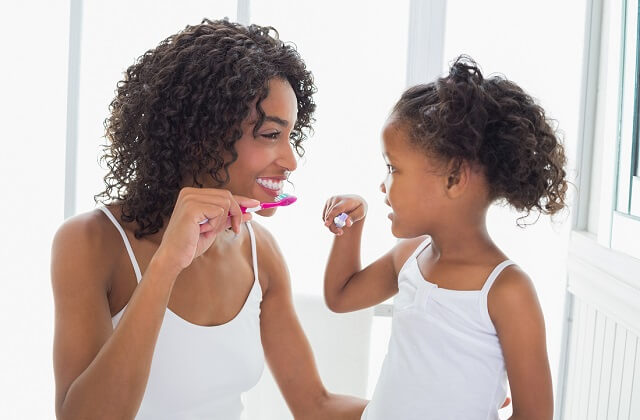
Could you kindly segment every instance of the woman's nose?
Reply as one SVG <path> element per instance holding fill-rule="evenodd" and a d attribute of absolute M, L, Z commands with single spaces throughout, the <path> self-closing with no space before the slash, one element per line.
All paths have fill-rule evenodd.
<path fill-rule="evenodd" d="M 386 194 L 386 188 L 384 182 L 382 182 L 379 187 L 381 192 Z"/>
<path fill-rule="evenodd" d="M 296 155 L 294 151 L 294 146 L 289 142 L 282 142 L 283 146 L 280 148 L 277 162 L 281 167 L 286 168 L 289 172 L 294 171 L 297 167 L 297 160 Z"/>

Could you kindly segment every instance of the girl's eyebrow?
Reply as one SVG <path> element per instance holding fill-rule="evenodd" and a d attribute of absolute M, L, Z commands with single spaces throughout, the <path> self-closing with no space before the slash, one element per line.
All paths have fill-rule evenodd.
<path fill-rule="evenodd" d="M 384 152 L 382 153 L 383 157 L 384 158 L 388 160 L 396 160 L 393 157 L 393 155 L 387 152 Z"/>

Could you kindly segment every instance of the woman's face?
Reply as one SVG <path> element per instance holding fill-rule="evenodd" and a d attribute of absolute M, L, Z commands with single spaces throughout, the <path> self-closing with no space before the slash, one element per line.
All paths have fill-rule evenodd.
<path fill-rule="evenodd" d="M 242 123 L 242 137 L 234 144 L 239 158 L 229 166 L 229 182 L 223 188 L 230 190 L 235 195 L 240 195 L 256 199 L 262 202 L 272 202 L 277 195 L 282 193 L 283 185 L 290 172 L 297 168 L 297 159 L 290 141 L 290 135 L 297 118 L 297 99 L 291 86 L 286 80 L 278 79 L 271 79 L 268 84 L 269 94 L 260 104 L 265 115 L 263 124 L 258 128 L 254 137 L 254 128 L 258 119 L 258 114 L 254 103 L 249 115 Z M 273 215 L 276 209 L 261 210 L 258 214 L 265 216 Z"/>

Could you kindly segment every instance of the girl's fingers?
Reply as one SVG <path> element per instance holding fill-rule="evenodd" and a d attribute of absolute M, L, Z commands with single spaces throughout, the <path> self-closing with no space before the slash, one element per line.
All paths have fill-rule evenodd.
<path fill-rule="evenodd" d="M 335 200 L 334 198 L 330 198 L 325 204 L 325 206 L 323 212 L 323 220 L 327 226 L 326 222 L 329 221 L 328 216 L 329 213 L 334 206 L 334 202 Z"/>
<path fill-rule="evenodd" d="M 333 233 L 337 235 L 344 233 L 343 229 L 350 227 L 356 222 L 364 218 L 366 214 L 366 203 L 360 198 L 356 196 L 335 196 L 326 201 L 323 211 L 323 221 L 325 226 Z M 335 218 L 344 212 L 348 217 L 344 220 L 344 224 L 340 227 L 336 226 Z"/>

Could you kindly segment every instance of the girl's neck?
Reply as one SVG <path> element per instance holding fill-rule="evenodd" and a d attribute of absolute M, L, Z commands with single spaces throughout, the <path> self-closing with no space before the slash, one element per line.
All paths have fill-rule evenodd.
<path fill-rule="evenodd" d="M 439 231 L 430 233 L 432 251 L 439 260 L 456 260 L 471 261 L 488 254 L 494 254 L 498 253 L 502 254 L 491 238 L 487 230 L 485 218 L 484 217 L 476 222 L 467 224 L 461 223 L 451 223 Z"/>

